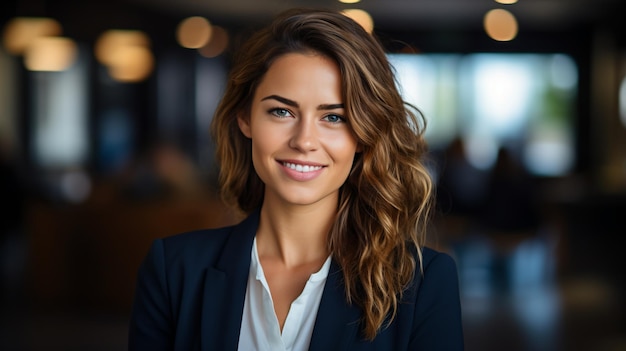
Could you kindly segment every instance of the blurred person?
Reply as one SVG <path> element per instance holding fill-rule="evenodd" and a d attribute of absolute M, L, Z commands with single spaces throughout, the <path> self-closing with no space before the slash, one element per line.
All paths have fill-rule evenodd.
<path fill-rule="evenodd" d="M 467 220 L 471 219 L 476 214 L 482 199 L 485 186 L 485 172 L 477 168 L 470 163 L 466 156 L 466 151 L 464 142 L 461 137 L 455 137 L 445 149 L 440 157 L 440 173 L 438 177 L 437 188 L 437 205 L 440 211 L 446 215 Z"/>
<path fill-rule="evenodd" d="M 155 240 L 139 270 L 129 329 L 129 350 L 411 350 L 463 350 L 464 344 L 456 264 L 450 256 L 423 245 L 434 187 L 423 161 L 428 148 L 423 137 L 423 120 L 413 107 L 405 103 L 397 90 L 394 75 L 380 42 L 353 20 L 335 11 L 295 9 L 279 14 L 270 25 L 252 35 L 236 55 L 227 86 L 212 123 L 223 196 L 248 216 L 241 223 L 229 227 L 190 232 Z"/>
<path fill-rule="evenodd" d="M 548 234 L 541 231 L 541 216 L 534 181 L 532 176 L 507 148 L 501 147 L 498 152 L 495 163 L 487 179 L 485 196 L 477 214 L 478 227 L 490 243 L 494 251 L 492 266 L 492 272 L 496 288 L 506 291 L 518 288 L 528 290 L 547 282 L 553 269 L 551 259 L 553 248 L 553 240 Z"/>
<path fill-rule="evenodd" d="M 498 152 L 495 163 L 487 178 L 485 195 L 480 205 L 478 216 L 481 227 L 492 234 L 505 233 L 533 233 L 539 225 L 539 214 L 537 206 L 535 187 L 532 177 L 510 151 L 503 147 Z"/>

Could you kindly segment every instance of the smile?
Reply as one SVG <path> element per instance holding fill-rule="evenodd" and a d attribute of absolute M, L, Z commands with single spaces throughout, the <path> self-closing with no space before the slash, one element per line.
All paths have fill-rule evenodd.
<path fill-rule="evenodd" d="M 323 166 L 304 165 L 286 162 L 282 162 L 283 165 L 288 168 L 296 171 L 299 172 L 305 173 L 317 171 L 323 168 Z"/>

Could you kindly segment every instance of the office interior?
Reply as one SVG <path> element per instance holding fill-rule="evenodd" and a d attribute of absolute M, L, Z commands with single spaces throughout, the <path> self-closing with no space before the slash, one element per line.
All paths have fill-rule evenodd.
<path fill-rule="evenodd" d="M 619 0 L 526 0 L 497 2 L 493 0 L 364 0 L 352 4 L 333 1 L 205 1 L 127 0 L 95 1 L 57 0 L 3 1 L 0 13 L 0 171 L 2 234 L 0 245 L 0 350 L 126 350 L 127 329 L 136 272 L 152 240 L 185 231 L 231 225 L 243 217 L 220 200 L 212 141 L 207 130 L 224 86 L 229 63 L 238 44 L 280 10 L 297 5 L 352 10 L 385 46 L 405 99 L 419 108 L 427 122 L 425 136 L 429 144 L 428 164 L 437 189 L 428 245 L 451 254 L 457 263 L 467 350 L 626 350 L 626 320 L 623 236 L 626 232 L 626 28 L 626 3 Z M 487 25 L 489 15 L 503 15 L 496 20 L 504 34 Z"/>

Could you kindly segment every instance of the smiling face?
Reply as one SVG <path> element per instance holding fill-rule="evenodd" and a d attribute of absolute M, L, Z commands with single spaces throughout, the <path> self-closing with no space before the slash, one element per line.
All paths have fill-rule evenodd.
<path fill-rule="evenodd" d="M 239 118 L 238 123 L 243 134 L 251 139 L 253 164 L 256 172 L 265 185 L 264 206 L 274 202 L 295 205 L 323 204 L 337 207 L 339 189 L 348 177 L 357 148 L 357 142 L 346 119 L 341 90 L 341 76 L 337 64 L 324 56 L 313 54 L 290 53 L 277 58 L 269 68 L 256 90 L 253 98 L 249 118 Z"/>

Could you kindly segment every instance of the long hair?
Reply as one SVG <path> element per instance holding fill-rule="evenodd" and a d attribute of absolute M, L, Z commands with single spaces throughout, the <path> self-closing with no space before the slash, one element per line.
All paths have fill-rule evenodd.
<path fill-rule="evenodd" d="M 270 25 L 252 35 L 243 45 L 235 56 L 223 98 L 218 106 L 211 128 L 216 147 L 216 158 L 219 164 L 222 195 L 246 214 L 262 205 L 264 185 L 253 169 L 250 140 L 244 137 L 237 126 L 237 116 L 249 116 L 253 96 L 256 88 L 272 63 L 280 56 L 289 53 L 318 53 L 335 61 L 340 69 L 345 108 L 349 123 L 362 151 L 356 155 L 351 172 L 340 190 L 337 216 L 329 234 L 329 251 L 342 269 L 347 301 L 358 305 L 363 311 L 362 330 L 365 338 L 371 339 L 394 318 L 403 293 L 421 267 L 421 254 L 431 205 L 432 181 L 423 162 L 427 148 L 423 135 L 425 121 L 417 109 L 404 102 L 397 88 L 397 82 L 382 45 L 374 35 L 368 33 L 357 23 L 340 13 L 326 10 L 292 9 L 279 14 Z"/>

